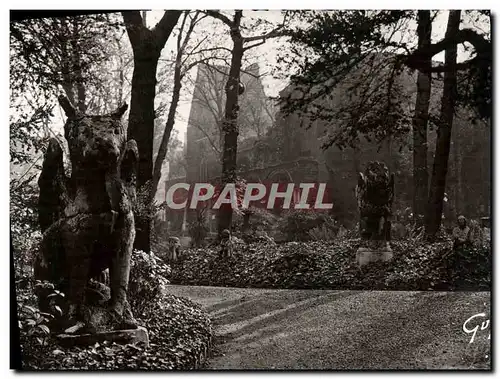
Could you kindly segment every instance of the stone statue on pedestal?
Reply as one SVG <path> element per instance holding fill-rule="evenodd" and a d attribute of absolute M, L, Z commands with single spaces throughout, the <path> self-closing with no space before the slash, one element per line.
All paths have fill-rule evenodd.
<path fill-rule="evenodd" d="M 83 114 L 73 107 L 67 98 L 60 96 L 59 102 L 67 117 L 63 132 L 68 143 L 71 165 L 71 177 L 65 174 L 63 163 L 63 151 L 57 139 L 51 139 L 44 157 L 43 167 L 39 180 L 40 193 L 39 202 L 39 219 L 43 236 L 41 251 L 35 265 L 35 279 L 52 282 L 65 296 L 61 304 L 62 316 L 57 325 L 56 331 L 62 332 L 66 335 L 106 333 L 116 330 L 129 330 L 138 328 L 127 299 L 130 263 L 135 235 L 133 207 L 135 203 L 138 150 L 135 140 L 127 140 L 126 128 L 121 124 L 121 119 L 127 108 L 126 104 L 108 115 L 99 116 Z M 109 268 L 109 287 L 95 280 Z M 40 308 L 48 305 L 42 294 L 39 294 Z"/>
<path fill-rule="evenodd" d="M 389 244 L 391 227 L 392 206 L 394 195 L 394 174 L 390 174 L 386 164 L 379 162 L 369 162 L 363 174 L 359 172 L 358 182 L 356 189 L 356 195 L 360 216 L 360 229 L 361 243 L 356 256 L 356 260 L 360 266 L 376 261 L 386 261 L 392 259 L 392 250 Z"/>

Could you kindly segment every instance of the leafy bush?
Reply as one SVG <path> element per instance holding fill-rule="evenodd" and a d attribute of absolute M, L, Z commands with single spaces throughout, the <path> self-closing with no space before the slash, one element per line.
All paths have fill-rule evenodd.
<path fill-rule="evenodd" d="M 278 222 L 279 217 L 274 214 L 266 209 L 251 206 L 246 210 L 238 213 L 234 213 L 233 217 L 232 228 L 233 235 L 237 235 L 244 231 L 244 226 L 245 214 L 248 213 L 248 226 L 244 234 L 249 234 L 266 231 L 272 233 L 276 226 Z"/>
<path fill-rule="evenodd" d="M 212 336 L 212 329 L 209 317 L 198 305 L 186 299 L 170 295 L 161 295 L 153 305 L 146 308 L 143 318 L 137 320 L 149 330 L 150 347 L 146 348 L 136 345 L 121 345 L 114 343 L 106 342 L 87 347 L 74 347 L 67 349 L 57 345 L 56 340 L 50 339 L 44 349 L 39 351 L 37 356 L 23 357 L 24 368 L 33 370 L 164 370 L 179 369 L 184 370 L 196 368 L 201 363 L 200 356 L 204 356 L 210 344 Z"/>
<path fill-rule="evenodd" d="M 484 257 L 488 252 L 470 252 L 470 264 L 463 258 L 458 258 L 452 250 L 451 242 L 442 242 L 429 244 L 413 241 L 394 241 L 392 245 L 394 256 L 392 261 L 375 263 L 359 268 L 355 261 L 356 251 L 359 246 L 359 239 L 349 240 L 344 239 L 330 242 L 291 242 L 279 245 L 259 244 L 247 245 L 235 250 L 232 257 L 225 259 L 218 258 L 217 250 L 207 249 L 193 249 L 185 251 L 183 259 L 173 265 L 170 280 L 175 284 L 244 287 L 258 288 L 321 289 L 361 289 L 366 290 L 381 289 L 404 290 L 448 290 L 463 289 L 488 290 L 491 286 L 490 276 L 491 266 Z"/>
<path fill-rule="evenodd" d="M 472 245 L 462 249 L 458 249 L 448 260 L 452 270 L 453 279 L 458 282 L 461 288 L 467 290 L 472 290 L 477 287 L 485 288 L 490 287 L 492 270 L 493 271 L 491 250 L 490 246 L 480 245 Z"/>
<path fill-rule="evenodd" d="M 312 212 L 308 210 L 291 210 L 286 212 L 283 218 L 279 222 L 278 230 L 285 236 L 287 241 L 308 241 L 312 239 L 309 232 L 316 228 L 321 228 L 324 223 L 331 226 L 335 225 L 335 222 L 331 216 L 325 213 Z M 318 233 L 317 231 L 312 233 Z"/>
<path fill-rule="evenodd" d="M 192 239 L 192 245 L 195 247 L 201 247 L 204 243 L 209 231 L 206 221 L 206 208 L 202 208 L 201 210 L 196 210 L 196 220 L 189 223 L 188 227 L 188 231 L 189 235 Z"/>
<path fill-rule="evenodd" d="M 142 251 L 134 251 L 132 255 L 128 294 L 128 298 L 133 312 L 135 316 L 139 316 L 146 312 L 148 308 L 154 305 L 165 289 L 165 287 L 169 282 L 166 278 L 170 273 L 170 267 L 164 263 L 162 259 L 157 256 L 153 253 L 149 254 Z"/>
<path fill-rule="evenodd" d="M 339 232 L 339 228 L 337 224 L 334 220 L 326 220 L 322 225 L 309 230 L 309 235 L 311 240 L 318 241 L 331 241 L 337 238 L 338 232 Z"/>
<path fill-rule="evenodd" d="M 38 198 L 38 190 L 35 179 L 37 174 L 35 173 L 28 177 L 17 179 L 12 179 L 10 183 L 10 214 L 11 240 L 14 251 L 14 263 L 17 277 L 30 275 L 29 271 L 33 264 L 33 260 L 38 249 L 41 239 L 41 234 L 39 229 L 37 208 Z"/>
<path fill-rule="evenodd" d="M 43 282 L 37 281 L 33 287 L 33 281 L 24 281 L 18 280 L 16 288 L 17 300 L 18 305 L 17 310 L 17 316 L 19 331 L 21 351 L 23 358 L 35 362 L 39 362 L 41 356 L 49 344 L 52 322 L 62 315 L 62 310 L 57 304 L 58 298 L 65 295 L 56 290 L 53 284 L 46 281 Z M 45 294 L 47 307 L 47 312 L 42 312 L 38 306 L 38 300 L 35 293 L 41 294 Z M 20 286 L 21 282 L 24 285 Z"/>

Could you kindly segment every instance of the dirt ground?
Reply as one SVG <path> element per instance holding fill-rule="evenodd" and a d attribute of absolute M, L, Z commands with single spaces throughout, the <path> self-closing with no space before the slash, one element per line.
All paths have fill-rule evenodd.
<path fill-rule="evenodd" d="M 491 328 L 485 323 L 490 313 L 490 292 L 430 292 L 378 291 L 275 290 L 182 286 L 169 286 L 169 292 L 175 295 L 187 297 L 203 306 L 211 315 L 215 328 L 216 336 L 213 354 L 207 365 L 207 369 L 219 370 L 224 369 L 348 370 L 369 369 L 470 369 L 489 370 L 491 366 L 489 333 Z M 466 334 L 462 329 L 465 321 L 480 313 L 486 313 L 485 317 L 476 317 L 467 324 L 469 330 L 479 325 L 474 341 L 470 343 L 473 333 Z"/>

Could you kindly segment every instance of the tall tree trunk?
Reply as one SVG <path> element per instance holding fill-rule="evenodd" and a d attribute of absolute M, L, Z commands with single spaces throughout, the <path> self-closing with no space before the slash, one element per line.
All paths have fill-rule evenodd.
<path fill-rule="evenodd" d="M 451 135 L 453 120 L 456 97 L 456 71 L 457 45 L 453 45 L 445 50 L 445 65 L 449 67 L 444 76 L 443 93 L 442 98 L 440 120 L 437 134 L 436 147 L 427 209 L 425 226 L 426 236 L 429 241 L 434 241 L 441 224 L 441 220 L 443 209 L 443 201 L 445 190 L 450 149 Z M 447 29 L 445 38 L 452 38 L 459 30 L 461 15 L 461 10 L 454 10 L 449 13 Z"/>
<path fill-rule="evenodd" d="M 62 82 L 61 84 L 66 95 L 72 105 L 75 105 L 75 95 L 73 87 L 74 80 L 72 74 L 70 53 L 68 47 L 70 44 L 69 38 L 70 32 L 66 18 L 62 18 L 59 20 L 61 29 L 65 31 L 66 35 L 64 37 L 61 35 L 62 40 L 60 44 L 61 52 L 61 68 Z"/>
<path fill-rule="evenodd" d="M 425 214 L 428 194 L 428 175 L 427 152 L 428 148 L 427 141 L 427 132 L 429 113 L 429 108 L 431 89 L 431 72 L 425 72 L 425 68 L 431 68 L 431 57 L 422 62 L 424 70 L 418 72 L 417 85 L 417 91 L 415 111 L 415 115 L 413 119 L 413 212 L 417 221 L 422 219 Z M 426 49 L 431 43 L 431 36 L 432 24 L 429 10 L 418 10 L 418 49 Z"/>
<path fill-rule="evenodd" d="M 178 70 L 176 67 L 174 78 L 174 87 L 170 106 L 165 128 L 160 146 L 156 157 L 152 179 L 152 188 L 151 199 L 154 199 L 161 176 L 161 171 L 168 149 L 168 145 L 175 122 L 175 115 L 180 96 L 181 84 L 180 66 Z"/>
<path fill-rule="evenodd" d="M 159 55 L 156 57 L 149 53 L 145 52 L 144 55 L 134 59 L 134 68 L 132 81 L 131 104 L 129 116 L 128 135 L 128 139 L 135 139 L 137 143 L 139 151 L 139 158 L 137 182 L 137 187 L 147 192 L 142 199 L 148 201 L 149 197 L 149 191 L 148 187 L 151 183 L 153 168 L 153 149 L 154 127 L 154 104 L 156 80 L 156 72 Z M 150 247 L 150 240 L 151 222 L 149 214 L 142 217 L 137 217 L 135 222 L 136 230 L 135 248 L 149 253 Z M 146 208 L 151 204 L 144 204 Z"/>
<path fill-rule="evenodd" d="M 453 152 L 453 163 L 455 174 L 455 185 L 454 187 L 455 197 L 454 201 L 456 213 L 457 216 L 465 211 L 464 207 L 463 194 L 462 166 L 462 150 L 460 142 L 460 123 L 456 123 L 453 128 L 452 134 Z"/>
<path fill-rule="evenodd" d="M 237 144 L 239 131 L 237 122 L 238 112 L 238 103 L 240 76 L 241 67 L 244 50 L 242 37 L 240 33 L 240 23 L 242 11 L 238 10 L 235 14 L 235 26 L 231 30 L 231 36 L 233 41 L 233 45 L 231 63 L 228 80 L 226 86 L 226 95 L 225 114 L 223 124 L 224 140 L 222 162 L 222 185 L 236 182 L 236 172 Z M 224 229 L 231 229 L 232 213 L 232 209 L 231 204 L 222 204 L 219 210 L 218 216 L 218 230 L 219 236 Z"/>
<path fill-rule="evenodd" d="M 73 20 L 73 37 L 71 43 L 72 52 L 73 60 L 73 70 L 74 74 L 77 93 L 77 105 L 78 109 L 81 113 L 85 113 L 87 109 L 86 104 L 86 95 L 83 76 L 81 58 L 81 52 L 79 44 L 79 38 L 80 34 L 79 27 L 79 19 L 75 17 Z"/>
<path fill-rule="evenodd" d="M 165 11 L 162 18 L 153 30 L 146 29 L 139 11 L 126 11 L 121 13 L 124 19 L 128 35 L 132 46 L 134 57 L 134 69 L 132 79 L 132 87 L 128 131 L 128 138 L 136 140 L 139 152 L 139 158 L 137 182 L 138 189 L 145 195 L 141 199 L 147 203 L 142 205 L 148 210 L 146 217 L 137 217 L 135 224 L 136 228 L 135 248 L 146 252 L 150 252 L 150 243 L 151 221 L 152 215 L 149 209 L 151 205 L 151 189 L 153 169 L 153 153 L 154 121 L 155 117 L 154 104 L 156 85 L 156 70 L 161 51 L 183 11 Z"/>

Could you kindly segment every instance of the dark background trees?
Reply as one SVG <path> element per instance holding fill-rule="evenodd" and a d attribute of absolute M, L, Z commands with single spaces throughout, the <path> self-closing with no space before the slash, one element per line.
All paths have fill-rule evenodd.
<path fill-rule="evenodd" d="M 292 30 L 291 49 L 283 52 L 281 56 L 281 64 L 288 69 L 296 68 L 291 78 L 297 89 L 283 99 L 285 112 L 299 113 L 310 119 L 335 120 L 325 144 L 325 148 L 333 144 L 342 148 L 356 145 L 362 137 L 380 142 L 390 137 L 405 136 L 410 129 L 413 119 L 413 190 L 415 214 L 426 214 L 425 220 L 428 238 L 433 241 L 441 222 L 448 164 L 450 133 L 452 129 L 453 115 L 458 104 L 470 111 L 476 118 L 488 120 L 491 114 L 491 74 L 492 52 L 489 34 L 472 27 L 460 28 L 460 14 L 451 12 L 449 17 L 456 17 L 454 29 L 433 45 L 429 42 L 430 22 L 437 13 L 405 11 L 352 11 L 334 12 L 319 11 L 315 12 L 295 12 L 294 17 L 306 22 L 306 26 L 300 26 Z M 428 149 L 426 125 L 431 110 L 426 110 L 432 83 L 442 91 L 441 110 L 439 114 L 431 113 L 430 119 L 437 129 L 437 135 L 431 183 L 428 185 L 428 171 L 426 159 Z M 412 74 L 414 69 L 421 73 L 418 80 L 416 112 L 401 108 L 407 93 L 397 83 Z M 347 107 L 338 106 L 333 108 L 326 105 L 334 90 L 343 87 L 348 96 Z M 458 64 L 451 51 L 465 43 L 470 47 L 470 56 Z M 435 55 L 448 50 L 448 57 L 443 64 L 432 59 Z M 467 16 L 487 18 L 488 12 L 472 11 Z M 418 24 L 416 31 L 409 28 L 410 22 Z M 455 84 L 459 76 L 461 85 Z"/>
<path fill-rule="evenodd" d="M 143 157 L 140 184 L 147 210 L 154 195 L 163 162 L 174 158 L 168 152 L 176 150 L 176 161 L 183 161 L 172 131 L 176 107 L 172 106 L 177 80 L 167 80 L 180 66 L 182 74 L 199 63 L 212 70 L 223 72 L 226 79 L 221 90 L 232 89 L 216 104 L 221 108 L 217 115 L 220 120 L 216 146 L 222 151 L 222 169 L 227 183 L 247 162 L 237 154 L 243 131 L 251 130 L 263 139 L 262 132 L 270 127 L 262 119 L 262 109 L 276 110 L 266 103 L 260 108 L 245 107 L 245 115 L 237 110 L 246 99 L 231 83 L 241 82 L 243 65 L 249 49 L 262 45 L 270 38 L 285 34 L 281 59 L 282 77 L 292 80 L 294 90 L 284 92 L 280 115 L 293 114 L 306 126 L 321 121 L 329 127 L 317 132 L 325 147 L 339 147 L 348 153 L 342 161 L 351 162 L 352 170 L 360 170 L 364 140 L 377 143 L 393 157 L 391 169 L 401 172 L 401 193 L 412 198 L 414 214 L 423 214 L 429 200 L 430 189 L 438 189 L 431 203 L 439 205 L 446 191 L 454 213 L 466 210 L 468 193 L 482 193 L 477 198 L 484 198 L 483 190 L 471 185 L 466 173 L 474 163 L 463 154 L 471 155 L 478 150 L 486 157 L 483 146 L 489 137 L 484 129 L 491 111 L 491 39 L 487 25 L 484 32 L 469 25 L 489 20 L 489 13 L 481 11 L 462 11 L 460 29 L 452 36 L 444 36 L 432 44 L 428 38 L 439 11 L 408 11 L 286 12 L 288 28 L 259 19 L 252 23 L 246 19 L 245 12 L 201 11 L 168 16 L 168 11 L 153 30 L 148 29 L 141 12 L 88 16 L 76 18 L 32 20 L 11 24 L 12 94 L 12 109 L 24 110 L 11 116 L 11 156 L 14 162 L 31 162 L 33 156 L 22 149 L 32 146 L 40 150 L 46 137 L 54 133 L 48 125 L 58 85 L 83 111 L 103 113 L 132 96 L 129 137 L 139 139 Z M 437 53 L 443 52 L 453 44 L 468 47 L 470 56 L 456 62 L 456 88 L 453 97 L 455 112 L 448 153 L 434 149 L 437 140 L 443 147 L 440 105 L 445 73 L 449 73 L 450 64 L 433 60 Z M 222 35 L 232 36 L 228 46 L 219 40 L 187 37 L 195 14 L 200 18 L 217 20 Z M 176 40 L 180 49 L 172 54 L 171 65 L 158 67 L 158 60 L 167 36 L 177 29 Z M 294 153 L 297 139 L 274 125 L 288 146 L 274 146 L 288 156 Z M 138 216 L 138 242 L 147 251 L 150 226 Z M 429 184 L 431 163 L 443 165 L 445 155 L 449 156 L 446 176 L 441 166 L 436 175 L 440 178 Z M 348 204 L 351 194 L 347 184 L 345 191 L 339 191 L 339 203 Z M 333 177 L 340 172 L 339 162 L 327 162 Z M 227 211 L 220 221 L 227 226 L 230 218 Z M 54 47 L 50 55 L 44 48 L 48 43 Z M 476 127 L 468 120 L 469 116 L 479 123 Z M 154 107 L 161 94 L 163 103 Z M 113 61 L 113 70 L 107 69 Z"/>
<path fill-rule="evenodd" d="M 235 10 L 233 16 L 229 17 L 218 11 L 206 11 L 208 15 L 222 21 L 229 29 L 229 34 L 233 43 L 231 50 L 231 60 L 228 78 L 225 88 L 226 96 L 223 124 L 222 176 L 222 184 L 237 182 L 236 172 L 238 139 L 239 130 L 238 119 L 238 114 L 239 110 L 238 99 L 239 95 L 243 94 L 245 88 L 241 85 L 240 78 L 241 68 L 244 54 L 246 51 L 265 43 L 266 39 L 274 38 L 284 34 L 282 31 L 286 19 L 283 20 L 283 24 L 276 27 L 266 33 L 250 36 L 242 36 L 242 24 L 243 10 Z M 225 229 L 231 230 L 232 210 L 230 204 L 222 204 L 218 216 L 218 231 L 219 235 Z"/>

